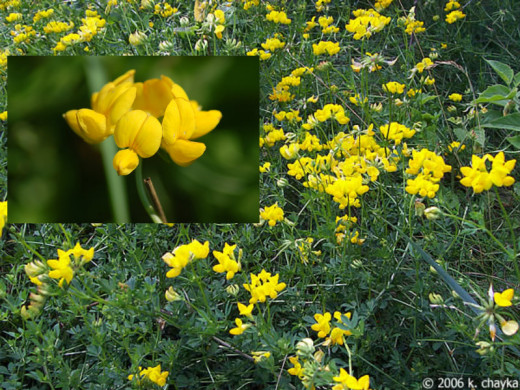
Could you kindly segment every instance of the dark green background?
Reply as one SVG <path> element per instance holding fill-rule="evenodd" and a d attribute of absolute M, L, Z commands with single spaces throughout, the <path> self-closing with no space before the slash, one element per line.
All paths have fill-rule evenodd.
<path fill-rule="evenodd" d="M 204 155 L 188 167 L 180 167 L 156 154 L 151 158 L 142 160 L 144 177 L 151 177 L 157 190 L 169 222 L 258 222 L 259 194 L 258 150 L 259 96 L 258 58 L 254 57 L 98 57 L 109 82 L 130 69 L 136 69 L 135 82 L 159 77 L 164 74 L 183 87 L 190 98 L 196 100 L 205 110 L 218 109 L 223 113 L 223 118 L 215 130 L 198 140 L 206 144 L 207 149 Z M 69 222 L 113 222 L 111 208 L 98 146 L 85 143 L 69 128 L 61 115 L 69 109 L 90 108 L 90 95 L 85 74 L 91 57 L 8 57 L 8 101 L 9 117 L 8 140 L 8 181 L 9 223 Z M 130 203 L 132 222 L 151 222 L 137 196 L 134 172 L 125 178 Z"/>

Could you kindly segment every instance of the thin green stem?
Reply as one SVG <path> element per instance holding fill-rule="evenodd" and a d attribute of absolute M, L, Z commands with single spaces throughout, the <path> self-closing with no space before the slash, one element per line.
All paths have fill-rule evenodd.
<path fill-rule="evenodd" d="M 106 179 L 108 188 L 110 203 L 115 223 L 123 223 L 130 222 L 129 212 L 125 182 L 123 178 L 117 175 L 116 171 L 113 169 L 112 160 L 117 151 L 117 147 L 112 137 L 110 137 L 99 145 Z M 99 58 L 95 57 L 87 57 L 85 63 L 85 71 L 88 85 L 91 93 L 98 91 L 106 84 L 108 78 L 101 62 Z"/>

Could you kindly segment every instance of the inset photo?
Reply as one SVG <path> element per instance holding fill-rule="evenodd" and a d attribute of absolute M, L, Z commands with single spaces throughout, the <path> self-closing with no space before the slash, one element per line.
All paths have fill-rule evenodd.
<path fill-rule="evenodd" d="M 8 181 L 9 223 L 152 223 L 245 223 L 258 222 L 259 196 L 259 66 L 257 57 L 174 57 L 8 57 Z"/>

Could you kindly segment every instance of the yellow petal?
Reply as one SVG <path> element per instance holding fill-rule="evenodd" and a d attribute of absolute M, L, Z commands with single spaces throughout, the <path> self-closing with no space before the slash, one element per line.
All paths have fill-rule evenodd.
<path fill-rule="evenodd" d="M 153 156 L 158 151 L 160 147 L 163 133 L 161 124 L 155 117 L 148 115 L 137 134 L 131 146 L 132 149 L 138 153 L 140 157 L 147 158 Z"/>
<path fill-rule="evenodd" d="M 124 148 L 131 147 L 137 135 L 144 123 L 148 116 L 146 112 L 139 110 L 132 110 L 123 115 L 118 122 L 115 128 L 114 135 L 114 139 L 116 143 L 119 148 Z"/>
<path fill-rule="evenodd" d="M 111 134 L 109 129 L 107 129 L 105 116 L 90 109 L 81 109 L 79 110 L 71 110 L 64 114 L 64 117 L 73 131 L 77 134 L 86 142 L 92 144 L 99 143 L 106 139 Z"/>
<path fill-rule="evenodd" d="M 195 112 L 190 102 L 183 98 L 174 98 L 168 105 L 165 112 L 162 125 L 163 125 L 163 132 L 164 142 L 167 144 L 173 144 L 178 139 L 183 139 L 185 140 L 190 139 L 195 129 Z"/>
<path fill-rule="evenodd" d="M 138 166 L 139 162 L 139 158 L 137 154 L 133 150 L 129 149 L 125 149 L 117 152 L 113 160 L 113 168 L 117 171 L 118 175 L 127 175 L 131 173 Z"/>
<path fill-rule="evenodd" d="M 205 144 L 197 142 L 186 140 L 178 139 L 176 142 L 170 145 L 162 144 L 163 148 L 167 151 L 173 161 L 177 164 L 181 166 L 186 166 L 190 164 L 198 158 L 203 154 L 206 148 Z"/>
<path fill-rule="evenodd" d="M 169 144 L 173 144 L 177 140 L 178 136 L 178 131 L 180 127 L 181 118 L 179 109 L 175 100 L 176 99 L 172 99 L 166 108 L 162 123 L 163 129 L 163 139 L 164 143 Z"/>
<path fill-rule="evenodd" d="M 217 126 L 220 121 L 222 117 L 222 113 L 217 110 L 211 110 L 209 111 L 195 111 L 195 130 L 190 138 L 191 139 L 195 139 L 200 137 L 210 132 Z"/>
<path fill-rule="evenodd" d="M 110 103 L 108 110 L 109 119 L 111 124 L 116 124 L 123 114 L 127 112 L 131 109 L 135 99 L 136 95 L 136 88 L 134 87 L 127 88 L 125 87 L 122 92 L 117 95 Z"/>
<path fill-rule="evenodd" d="M 155 117 L 158 118 L 164 115 L 165 110 L 168 104 L 173 99 L 172 87 L 174 84 L 172 80 L 165 76 L 162 76 L 161 79 L 152 79 L 148 80 L 143 83 L 135 83 L 134 85 L 137 91 L 136 98 L 134 102 L 133 108 L 143 110 L 148 112 Z"/>

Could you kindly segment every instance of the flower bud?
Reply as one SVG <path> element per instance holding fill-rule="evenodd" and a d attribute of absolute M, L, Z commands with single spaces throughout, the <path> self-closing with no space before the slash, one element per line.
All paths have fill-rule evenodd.
<path fill-rule="evenodd" d="M 441 295 L 439 294 L 434 293 L 430 293 L 429 295 L 429 299 L 432 304 L 442 304 L 444 301 Z"/>
<path fill-rule="evenodd" d="M 309 338 L 305 338 L 303 339 L 297 343 L 296 347 L 297 351 L 296 354 L 301 357 L 303 358 L 308 357 L 314 353 L 315 352 L 315 348 L 313 342 L 313 340 Z"/>
<path fill-rule="evenodd" d="M 166 289 L 165 296 L 166 300 L 169 302 L 181 301 L 182 299 L 182 297 L 174 290 L 172 286 L 171 285 L 168 289 L 167 291 Z"/>
<path fill-rule="evenodd" d="M 425 217 L 429 220 L 433 220 L 438 219 L 443 215 L 442 211 L 437 207 L 433 206 L 425 209 L 424 212 Z"/>

